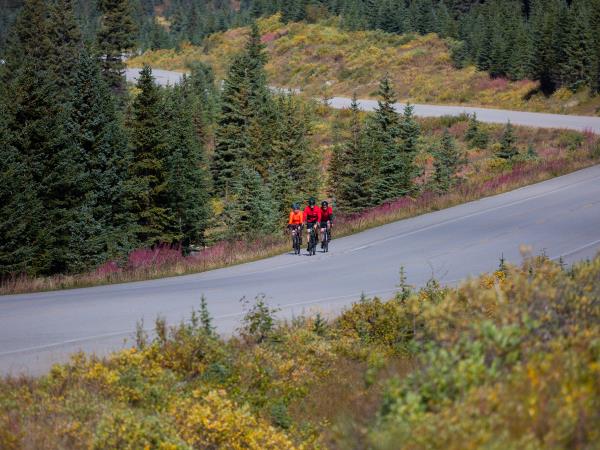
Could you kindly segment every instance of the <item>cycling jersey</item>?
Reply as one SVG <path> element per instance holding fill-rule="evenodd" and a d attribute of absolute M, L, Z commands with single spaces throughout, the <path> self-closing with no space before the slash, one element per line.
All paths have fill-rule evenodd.
<path fill-rule="evenodd" d="M 296 212 L 292 210 L 290 213 L 289 218 L 288 224 L 291 225 L 299 225 L 303 223 L 303 213 L 300 211 Z"/>
<path fill-rule="evenodd" d="M 330 205 L 327 209 L 320 208 L 321 212 L 321 220 L 319 221 L 323 222 L 332 221 L 333 217 L 333 213 L 332 208 Z"/>
<path fill-rule="evenodd" d="M 313 224 L 321 221 L 321 208 L 317 207 L 316 206 L 312 208 L 308 205 L 304 210 L 304 221 L 308 223 L 312 223 Z"/>

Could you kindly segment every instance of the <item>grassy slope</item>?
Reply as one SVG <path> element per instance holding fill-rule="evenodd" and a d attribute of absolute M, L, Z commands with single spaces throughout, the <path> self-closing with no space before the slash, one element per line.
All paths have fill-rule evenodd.
<path fill-rule="evenodd" d="M 590 99 L 586 91 L 575 94 L 562 89 L 549 99 L 536 94 L 527 102 L 523 98 L 537 87 L 537 83 L 528 80 L 513 82 L 502 79 L 493 80 L 473 67 L 457 70 L 452 66 L 447 43 L 435 35 L 419 36 L 406 35 L 402 36 L 373 31 L 351 32 L 340 30 L 333 22 L 316 24 L 294 23 L 282 25 L 276 16 L 261 21 L 260 25 L 270 58 L 267 69 L 271 83 L 278 86 L 299 88 L 310 95 L 351 95 L 355 90 L 360 97 L 373 96 L 379 79 L 387 72 L 392 78 L 400 99 L 418 103 L 459 104 L 515 109 L 592 115 L 600 113 L 600 96 Z M 199 60 L 207 62 L 214 66 L 218 76 L 223 77 L 230 56 L 243 45 L 247 30 L 235 29 L 208 37 L 203 46 L 197 47 L 185 45 L 179 50 L 162 50 L 150 52 L 127 61 L 132 68 L 147 63 L 153 67 L 174 70 L 185 70 L 188 63 Z"/>
<path fill-rule="evenodd" d="M 169 329 L 159 320 L 156 325 L 157 336 L 151 343 L 139 338 L 137 347 L 103 359 L 78 354 L 69 365 L 55 366 L 48 375 L 37 379 L 0 379 L 0 449 L 92 448 L 97 449 L 130 448 L 182 449 L 199 448 L 246 448 L 250 449 L 325 448 L 426 449 L 503 448 L 598 448 L 600 408 L 600 258 L 567 270 L 540 257 L 527 259 L 521 267 L 511 267 L 468 281 L 456 289 L 441 289 L 433 280 L 420 292 L 400 294 L 388 302 L 364 298 L 336 319 L 298 318 L 291 324 L 271 324 L 269 306 L 253 307 L 238 335 L 225 342 L 210 333 L 198 319 Z"/>

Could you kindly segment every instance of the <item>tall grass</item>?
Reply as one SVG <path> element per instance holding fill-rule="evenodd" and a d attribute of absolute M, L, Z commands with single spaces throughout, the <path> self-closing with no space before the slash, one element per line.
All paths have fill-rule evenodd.
<path fill-rule="evenodd" d="M 144 280 L 195 273 L 252 261 L 283 253 L 290 248 L 289 237 L 283 234 L 248 240 L 221 241 L 190 256 L 183 256 L 179 249 L 164 245 L 151 249 L 138 249 L 129 254 L 127 260 L 121 264 L 111 260 L 90 273 L 73 275 L 60 275 L 32 278 L 21 275 L 5 279 L 0 286 L 0 294 L 12 294 L 91 286 Z M 599 156 L 583 148 L 575 151 L 565 151 L 539 161 L 517 163 L 508 169 L 496 174 L 473 176 L 448 193 L 439 193 L 426 189 L 416 197 L 406 197 L 352 214 L 337 214 L 335 226 L 335 237 L 341 237 L 395 221 L 442 209 L 504 192 L 571 172 L 595 164 Z"/>

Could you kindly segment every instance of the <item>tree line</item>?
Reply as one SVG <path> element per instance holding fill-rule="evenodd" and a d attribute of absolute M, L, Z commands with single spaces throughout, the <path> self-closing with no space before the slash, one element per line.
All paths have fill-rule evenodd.
<path fill-rule="evenodd" d="M 249 7 L 261 14 L 271 14 L 274 8 L 282 13 L 284 21 L 319 20 L 327 14 L 340 16 L 342 26 L 351 30 L 378 29 L 392 33 L 436 33 L 445 38 L 450 38 L 454 63 L 459 67 L 474 64 L 478 69 L 489 72 L 492 77 L 505 77 L 515 80 L 528 78 L 540 81 L 541 89 L 547 95 L 563 86 L 575 90 L 585 85 L 598 94 L 600 90 L 600 0 L 358 0 L 291 0 L 279 3 L 266 0 L 252 0 Z"/>
<path fill-rule="evenodd" d="M 113 47 L 86 43 L 75 18 L 73 3 L 69 0 L 27 0 L 11 31 L 0 72 L 0 274 L 44 274 L 81 272 L 97 266 L 110 258 L 120 258 L 136 247 L 165 244 L 179 246 L 184 251 L 206 244 L 206 228 L 224 229 L 220 237 L 236 237 L 274 232 L 289 204 L 319 190 L 319 157 L 308 145 L 312 116 L 303 103 L 292 97 L 269 92 L 264 68 L 266 58 L 256 25 L 246 46 L 233 61 L 222 90 L 218 88 L 210 67 L 197 63 L 178 85 L 164 88 L 155 84 L 150 67 L 144 67 L 132 92 L 126 88 L 120 59 L 117 50 L 127 45 L 127 36 L 112 34 Z M 128 12 L 115 3 L 105 6 L 103 25 L 128 23 Z"/>
<path fill-rule="evenodd" d="M 217 238 L 253 237 L 278 231 L 291 204 L 322 192 L 324 176 L 321 155 L 309 142 L 314 117 L 312 104 L 268 88 L 265 68 L 267 57 L 257 25 L 253 24 L 245 47 L 233 58 L 223 84 L 217 85 L 211 68 L 198 62 L 177 86 L 161 87 L 156 84 L 149 66 L 143 69 L 134 88 L 125 86 L 120 51 L 130 43 L 128 35 L 108 32 L 119 24 L 130 24 L 129 11 L 115 0 L 104 0 L 103 31 L 96 42 L 87 43 L 76 19 L 72 0 L 27 0 L 12 28 L 0 70 L 0 276 L 24 273 L 31 275 L 81 272 L 97 266 L 107 260 L 124 258 L 133 248 L 163 244 L 180 247 L 184 253 Z M 329 167 L 329 188 L 340 209 L 354 211 L 418 192 L 415 181 L 421 173 L 416 162 L 421 132 L 410 105 L 400 114 L 394 108 L 396 96 L 387 76 L 380 82 L 378 109 L 364 121 L 355 98 L 351 110 L 352 118 L 348 140 L 335 148 Z M 456 183 L 458 167 L 464 162 L 448 132 L 432 152 L 435 157 L 433 178 L 436 189 L 447 190 Z M 467 131 L 469 143 L 483 148 L 489 139 L 473 117 Z M 509 159 L 517 154 L 511 127 L 507 127 L 499 156 Z M 109 35 L 111 45 L 100 42 Z"/>
<path fill-rule="evenodd" d="M 250 24 L 256 18 L 280 12 L 284 21 L 317 21 L 329 16 L 339 16 L 341 26 L 351 30 L 377 29 L 392 33 L 436 33 L 450 41 L 454 65 L 461 67 L 472 64 L 494 77 L 505 77 L 515 80 L 527 78 L 538 80 L 544 93 L 549 94 L 562 86 L 575 90 L 585 85 L 595 92 L 600 91 L 600 0 L 323 0 L 243 0 L 239 2 L 224 0 L 175 0 L 168 2 L 153 0 L 101 0 L 96 3 L 88 0 L 75 0 L 74 7 L 76 19 L 87 41 L 98 41 L 111 47 L 113 32 L 129 39 L 125 49 L 143 50 L 176 47 L 186 41 L 198 45 L 211 33 Z M 13 0 L 0 7 L 0 49 L 6 38 L 6 31 L 19 7 L 19 0 Z M 125 22 L 108 24 L 111 18 L 106 11 L 119 10 L 128 12 Z M 159 15 L 168 22 L 159 22 Z"/>

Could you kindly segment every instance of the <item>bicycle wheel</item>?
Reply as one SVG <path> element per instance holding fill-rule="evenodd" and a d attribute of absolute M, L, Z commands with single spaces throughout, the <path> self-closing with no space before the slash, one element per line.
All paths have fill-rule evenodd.
<path fill-rule="evenodd" d="M 309 255 L 315 255 L 316 253 L 316 233 L 313 227 L 311 230 L 310 237 Z"/>
<path fill-rule="evenodd" d="M 327 229 L 326 229 L 324 234 L 323 245 L 323 252 L 328 252 L 329 240 L 329 235 Z"/>
<path fill-rule="evenodd" d="M 300 254 L 300 234 L 299 236 L 300 231 L 298 230 L 297 229 L 294 235 L 294 248 L 295 254 Z"/>

